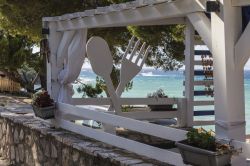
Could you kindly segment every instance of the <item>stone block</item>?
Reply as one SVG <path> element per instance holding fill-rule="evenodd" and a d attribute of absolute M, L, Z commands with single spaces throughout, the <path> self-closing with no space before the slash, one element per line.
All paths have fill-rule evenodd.
<path fill-rule="evenodd" d="M 51 157 L 53 158 L 57 158 L 58 157 L 57 153 L 57 149 L 55 145 L 53 144 L 51 144 Z"/>
<path fill-rule="evenodd" d="M 19 143 L 19 135 L 17 127 L 14 131 L 14 143 L 17 144 Z"/>

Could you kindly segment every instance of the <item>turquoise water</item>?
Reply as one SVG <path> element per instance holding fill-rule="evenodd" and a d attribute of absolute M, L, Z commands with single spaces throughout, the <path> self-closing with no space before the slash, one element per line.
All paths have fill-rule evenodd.
<path fill-rule="evenodd" d="M 183 71 L 164 72 L 162 71 L 150 69 L 143 69 L 143 71 L 134 78 L 133 83 L 133 88 L 127 92 L 123 93 L 122 97 L 146 97 L 148 93 L 154 92 L 155 91 L 160 88 L 164 90 L 169 97 L 183 97 L 184 86 L 183 85 L 184 78 Z M 246 112 L 247 130 L 247 134 L 250 134 L 250 71 L 245 71 L 245 100 Z M 79 78 L 84 82 L 87 83 L 94 83 L 96 75 L 90 70 L 83 70 L 81 73 Z M 214 110 L 213 106 L 205 106 L 207 107 L 202 106 L 204 107 L 195 107 L 195 110 Z M 211 97 L 197 97 L 199 98 L 195 98 L 195 100 L 213 100 L 213 98 Z M 205 116 L 207 117 L 197 117 L 194 119 L 214 119 L 213 115 L 209 117 Z M 80 97 L 83 95 L 76 92 L 74 96 L 75 97 Z M 198 87 L 195 89 L 199 89 L 204 89 L 204 87 Z M 77 86 L 78 85 L 74 85 L 75 90 Z M 196 79 L 203 79 L 198 77 L 197 77 Z"/>

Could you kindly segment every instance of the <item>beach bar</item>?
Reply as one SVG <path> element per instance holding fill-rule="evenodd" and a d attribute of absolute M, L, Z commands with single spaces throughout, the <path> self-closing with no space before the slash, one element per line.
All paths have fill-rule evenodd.
<path fill-rule="evenodd" d="M 56 116 L 53 123 L 57 126 L 135 153 L 173 165 L 185 165 L 180 154 L 170 150 L 165 150 L 118 136 L 114 132 L 114 127 L 120 127 L 172 141 L 180 141 L 186 139 L 186 131 L 180 128 L 207 125 L 215 125 L 216 137 L 230 141 L 232 145 L 242 151 L 238 156 L 233 157 L 232 165 L 247 165 L 247 158 L 250 158 L 250 145 L 246 143 L 244 83 L 244 67 L 250 56 L 250 35 L 249 12 L 250 0 L 219 0 L 215 1 L 199 0 L 137 0 L 131 2 L 113 5 L 55 17 L 43 17 L 43 34 L 47 37 L 50 50 L 47 63 L 47 87 L 50 94 L 57 102 Z M 87 41 L 88 29 L 94 28 L 136 26 L 170 25 L 173 24 L 186 24 L 185 37 L 185 90 L 183 98 L 169 98 L 165 99 L 147 98 L 120 98 L 122 92 L 114 90 L 107 76 L 109 68 L 106 64 L 110 64 L 109 57 L 106 53 L 98 52 L 98 49 L 106 49 L 105 41 L 100 38 L 95 37 Z M 111 96 L 107 98 L 72 98 L 72 84 L 78 77 L 87 54 L 96 75 L 103 75 Z M 165 112 L 161 111 L 143 112 L 121 112 L 121 105 L 165 105 L 168 104 L 177 104 L 177 111 Z M 209 92 L 195 91 L 194 87 L 201 85 L 214 85 L 214 101 L 195 101 L 194 96 L 205 94 Z M 195 56 L 208 56 L 213 58 L 213 71 L 204 72 L 195 70 L 194 66 L 203 64 L 203 60 L 196 61 Z M 179 129 L 148 123 L 146 119 L 177 118 Z M 99 130 L 75 124 L 71 121 L 89 119 L 103 123 L 104 130 Z M 214 121 L 196 121 L 194 116 L 216 115 Z M 203 111 L 195 111 L 194 106 L 214 105 L 214 110 Z M 214 79 L 195 81 L 195 75 L 209 75 Z M 134 68 L 125 72 L 133 78 L 138 69 Z M 195 45 L 205 45 L 209 50 L 197 50 Z M 108 105 L 113 106 L 108 110 L 100 109 L 97 105 Z M 197 41 L 197 34 L 202 40 Z M 128 48 L 132 46 L 129 43 Z"/>

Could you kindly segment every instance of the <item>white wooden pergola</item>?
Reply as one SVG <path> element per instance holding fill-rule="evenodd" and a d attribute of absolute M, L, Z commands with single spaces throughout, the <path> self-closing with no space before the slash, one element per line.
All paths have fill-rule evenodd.
<path fill-rule="evenodd" d="M 96 139 L 127 150 L 171 164 L 178 165 L 183 165 L 180 155 L 173 152 L 153 147 L 117 136 L 110 133 L 99 131 L 82 126 L 78 126 L 69 121 L 79 119 L 91 119 L 105 123 L 114 126 L 120 126 L 132 130 L 175 141 L 185 139 L 186 132 L 181 130 L 164 127 L 140 121 L 151 117 L 155 119 L 164 117 L 169 118 L 177 117 L 179 126 L 190 126 L 203 124 L 194 122 L 194 85 L 197 83 L 193 81 L 194 73 L 194 58 L 195 52 L 194 47 L 196 43 L 194 36 L 196 30 L 213 55 L 214 63 L 214 89 L 215 121 L 211 122 L 216 125 L 216 136 L 220 138 L 233 139 L 233 145 L 242 148 L 243 152 L 240 156 L 234 159 L 234 164 L 245 164 L 244 158 L 250 157 L 250 146 L 245 143 L 245 135 L 244 72 L 243 73 L 244 66 L 250 55 L 250 23 L 242 32 L 242 17 L 241 6 L 250 5 L 250 0 L 217 0 L 220 4 L 220 11 L 211 13 L 211 20 L 205 15 L 206 7 L 206 0 L 137 0 L 132 2 L 108 6 L 82 12 L 55 17 L 47 17 L 43 18 L 43 28 L 49 29 L 48 37 L 51 54 L 48 61 L 47 68 L 47 86 L 49 92 L 58 103 L 58 108 L 56 114 L 55 122 L 58 126 Z M 173 99 L 145 99 L 141 98 L 133 99 L 119 98 L 119 102 L 124 105 L 155 104 L 177 104 L 179 109 L 175 112 L 167 113 L 162 112 L 154 113 L 122 113 L 108 114 L 98 109 L 94 109 L 91 107 L 79 107 L 75 105 L 108 105 L 112 104 L 109 98 L 101 99 L 72 99 L 72 87 L 71 83 L 77 79 L 84 61 L 86 49 L 87 29 L 93 28 L 114 27 L 119 27 L 131 25 L 144 26 L 149 25 L 168 25 L 171 24 L 186 24 L 185 57 L 186 72 L 185 89 L 185 98 Z"/>

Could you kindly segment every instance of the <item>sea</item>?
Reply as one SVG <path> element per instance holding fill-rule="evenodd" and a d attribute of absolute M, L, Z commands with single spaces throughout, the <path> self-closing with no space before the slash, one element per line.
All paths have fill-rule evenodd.
<path fill-rule="evenodd" d="M 185 78 L 183 70 L 173 71 L 163 71 L 159 69 L 158 70 L 151 68 L 144 68 L 133 80 L 133 85 L 132 89 L 123 93 L 121 97 L 132 97 L 130 98 L 139 97 L 147 97 L 147 94 L 151 93 L 161 88 L 170 97 L 183 97 L 183 93 L 184 89 L 183 82 Z M 250 134 L 250 70 L 245 70 L 245 79 L 244 83 L 245 89 L 245 101 L 246 119 L 247 125 L 246 130 L 247 134 Z M 95 84 L 96 76 L 91 69 L 83 69 L 78 79 L 82 82 L 86 84 Z M 75 92 L 73 98 L 78 98 L 83 96 L 83 93 L 78 93 L 76 89 L 81 85 L 75 82 L 74 87 Z M 196 110 L 214 110 L 214 106 L 201 106 L 193 108 Z M 195 120 L 213 120 L 214 116 L 204 116 L 202 117 L 195 117 Z M 195 97 L 195 100 L 213 100 L 213 97 L 209 96 L 202 97 Z M 195 87 L 195 90 L 203 90 L 205 87 Z M 207 126 L 205 128 L 214 130 L 214 126 Z M 204 79 L 201 77 L 196 77 L 195 80 Z M 102 94 L 104 98 L 106 94 Z"/>

